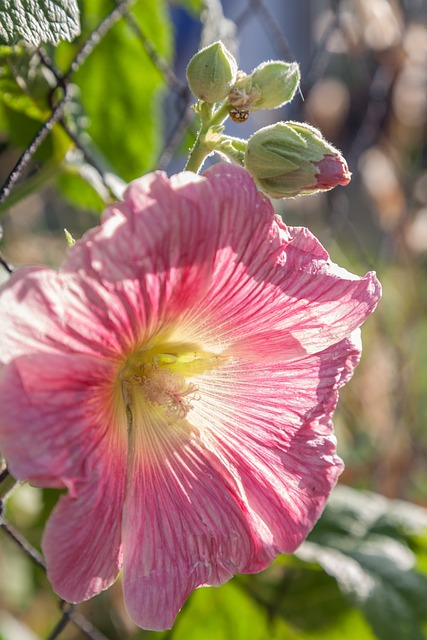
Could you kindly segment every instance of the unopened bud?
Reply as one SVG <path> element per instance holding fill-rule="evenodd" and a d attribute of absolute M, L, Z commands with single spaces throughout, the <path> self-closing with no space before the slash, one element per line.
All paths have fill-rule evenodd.
<path fill-rule="evenodd" d="M 263 191 L 273 198 L 291 197 L 301 194 L 310 194 L 331 189 L 338 185 L 345 185 L 349 183 L 351 176 L 346 162 L 340 152 L 325 140 L 317 129 L 309 125 L 296 122 L 281 122 L 261 129 L 249 139 L 246 150 L 244 164 Z"/>
<path fill-rule="evenodd" d="M 249 76 L 239 71 L 236 83 L 229 95 L 228 103 L 232 107 L 242 111 L 256 111 L 262 109 L 272 109 L 277 108 L 292 100 L 298 88 L 300 79 L 299 67 L 297 63 L 288 63 L 281 61 L 270 61 L 259 65 Z"/>
<path fill-rule="evenodd" d="M 252 87 L 257 89 L 260 95 L 260 99 L 253 104 L 256 109 L 272 109 L 277 108 L 292 100 L 298 88 L 300 80 L 300 73 L 298 63 L 286 63 L 282 61 L 270 61 L 262 64 L 252 72 Z"/>
<path fill-rule="evenodd" d="M 210 104 L 221 101 L 227 97 L 236 80 L 237 68 L 236 60 L 221 42 L 216 42 L 206 47 L 193 56 L 188 65 L 187 70 L 187 79 L 192 93 L 198 98 Z"/>

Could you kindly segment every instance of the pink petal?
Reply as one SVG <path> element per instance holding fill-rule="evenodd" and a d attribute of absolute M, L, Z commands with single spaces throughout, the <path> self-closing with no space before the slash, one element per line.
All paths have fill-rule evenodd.
<path fill-rule="evenodd" d="M 330 417 L 337 401 L 337 390 L 350 376 L 360 356 L 360 344 L 356 333 L 354 342 L 346 340 L 322 353 L 285 365 L 259 365 L 235 359 L 219 370 L 198 376 L 200 397 L 188 415 L 190 434 L 186 440 L 169 441 L 163 448 L 163 457 L 142 455 L 141 428 L 135 429 L 129 484 L 126 496 L 123 531 L 125 601 L 132 617 L 142 628 L 158 630 L 171 627 L 176 614 L 191 591 L 201 585 L 219 585 L 235 574 L 257 572 L 266 567 L 279 552 L 293 552 L 317 520 L 342 468 L 342 462 L 336 455 Z"/>
<path fill-rule="evenodd" d="M 61 498 L 48 521 L 43 540 L 43 548 L 46 558 L 49 578 L 56 592 L 62 597 L 73 602 L 88 598 L 109 586 L 116 578 L 121 566 L 121 513 L 123 504 L 127 449 L 126 416 L 115 416 L 112 407 L 112 382 L 114 370 L 111 364 L 86 356 L 53 355 L 44 353 L 18 357 L 4 368 L 0 394 L 0 439 L 3 453 L 14 476 L 44 487 L 68 488 L 70 494 Z"/>
<path fill-rule="evenodd" d="M 298 357 L 307 353 L 316 353 L 343 339 L 363 322 L 374 309 L 380 296 L 381 288 L 375 274 L 369 273 L 362 279 L 332 264 L 327 253 L 317 240 L 307 229 L 287 227 L 279 219 L 274 217 L 271 205 L 247 185 L 248 201 L 239 202 L 238 177 L 228 168 L 215 167 L 206 173 L 214 189 L 223 198 L 222 213 L 231 216 L 226 226 L 229 234 L 236 235 L 230 245 L 219 252 L 212 275 L 212 284 L 206 297 L 199 305 L 204 311 L 203 326 L 207 334 L 215 332 L 234 354 L 244 357 L 275 360 Z M 260 214 L 260 209 L 264 210 L 264 221 Z M 251 222 L 246 218 L 249 209 Z M 265 227 L 266 216 L 270 229 Z M 259 227 L 254 226 L 258 218 Z"/>
<path fill-rule="evenodd" d="M 87 478 L 91 472 L 86 460 L 105 437 L 109 437 L 111 419 L 108 413 L 108 406 L 112 399 L 113 366 L 105 362 L 86 356 L 43 354 L 34 354 L 17 358 L 4 368 L 0 388 L 0 439 L 3 453 L 8 461 L 12 473 L 16 478 L 28 480 L 36 485 L 62 488 L 67 487 L 73 492 L 76 479 Z"/>
<path fill-rule="evenodd" d="M 317 183 L 315 187 L 321 190 L 328 190 L 340 185 L 346 186 L 351 181 L 351 175 L 347 163 L 340 153 L 335 154 L 337 155 L 328 154 L 323 157 L 321 161 L 315 163 L 317 167 L 318 172 L 316 175 Z"/>
<path fill-rule="evenodd" d="M 165 174 L 155 173 L 133 182 L 125 193 L 125 202 L 110 207 L 101 227 L 92 230 L 71 249 L 63 268 L 65 272 L 81 271 L 108 286 L 114 285 L 122 303 L 128 309 L 130 326 L 144 327 L 145 333 L 136 335 L 136 340 L 141 341 L 177 321 L 206 290 L 210 283 L 212 263 L 217 249 L 218 223 L 217 201 L 207 181 L 192 173 L 189 185 L 175 190 L 173 181 L 169 181 Z M 209 200 L 211 204 L 209 210 L 205 210 L 205 204 Z"/>
<path fill-rule="evenodd" d="M 344 340 L 320 353 L 287 363 L 261 364 L 234 359 L 218 371 L 198 377 L 199 394 L 203 400 L 195 404 L 190 420 L 198 424 L 204 449 L 221 459 L 226 470 L 236 479 L 236 493 L 261 520 L 271 535 L 273 552 L 292 552 L 305 538 L 320 515 L 342 469 L 342 463 L 336 454 L 336 443 L 333 435 L 331 419 L 338 397 L 338 388 L 348 381 L 360 356 L 359 331 L 350 340 Z M 260 570 L 256 565 L 247 572 Z"/>
<path fill-rule="evenodd" d="M 236 502 L 227 480 L 202 451 L 192 452 L 189 445 L 175 448 L 164 456 L 159 469 L 134 456 L 125 503 L 123 523 L 123 581 L 126 606 L 133 620 L 144 629 L 160 630 L 172 627 L 176 614 L 191 591 L 202 584 L 219 585 L 247 566 L 249 558 L 257 557 L 262 566 L 266 566 L 271 558 L 256 542 L 246 518 L 245 507 Z"/>
<path fill-rule="evenodd" d="M 123 203 L 111 206 L 102 223 L 74 246 L 60 274 L 44 269 L 19 270 L 0 290 L 2 333 L 0 442 L 14 475 L 43 486 L 67 488 L 48 524 L 43 544 L 54 589 L 65 598 L 76 602 L 105 588 L 115 579 L 121 563 L 119 526 L 123 515 L 124 587 L 129 610 L 137 623 L 152 629 L 168 628 L 189 592 L 202 584 L 221 584 L 235 573 L 260 571 L 281 551 L 293 551 L 315 523 L 343 466 L 336 454 L 331 421 L 339 387 L 349 378 L 361 352 L 356 334 L 348 338 L 373 310 L 381 291 L 373 273 L 359 279 L 332 264 L 325 250 L 307 230 L 288 228 L 275 216 L 270 202 L 258 193 L 246 171 L 230 165 L 212 167 L 203 177 L 185 173 L 170 179 L 158 172 L 131 184 Z M 124 363 L 133 363 L 138 351 L 169 344 L 186 344 L 199 353 L 212 352 L 217 367 L 202 367 L 187 380 L 198 392 L 185 418 L 166 419 L 166 404 L 150 404 L 143 392 L 133 394 L 129 409 L 136 420 L 127 427 L 120 377 Z"/>
<path fill-rule="evenodd" d="M 112 437 L 109 442 L 104 437 L 87 463 L 90 467 L 90 477 L 84 481 L 76 481 L 74 488 L 75 497 L 69 495 L 61 497 L 47 523 L 42 542 L 42 547 L 47 566 L 47 574 L 55 592 L 61 597 L 69 602 L 76 603 L 89 598 L 108 588 L 116 579 L 122 565 L 121 532 L 121 518 L 123 506 L 126 464 L 122 443 Z"/>
<path fill-rule="evenodd" d="M 129 348 L 129 343 L 134 337 L 134 331 L 130 326 L 126 304 L 126 283 L 118 283 L 116 287 L 125 293 L 116 296 L 113 286 L 110 291 L 105 283 L 101 283 L 86 276 L 81 277 L 74 274 L 59 274 L 49 269 L 33 267 L 19 269 L 0 290 L 0 300 L 2 336 L 1 362 L 5 363 L 22 354 L 35 352 L 78 353 L 93 355 L 112 360 Z"/>
<path fill-rule="evenodd" d="M 125 281 L 127 287 L 116 287 L 114 294 L 121 299 L 119 303 L 128 310 L 130 327 L 145 327 L 148 335 L 167 329 L 180 318 L 188 327 L 194 342 L 199 341 L 214 350 L 220 344 L 222 349 L 231 348 L 242 357 L 276 360 L 278 352 L 283 360 L 319 351 L 343 339 L 364 321 L 374 308 L 380 295 L 380 286 L 373 272 L 360 279 L 334 265 L 320 243 L 305 229 L 287 227 L 276 218 L 270 201 L 258 193 L 252 180 L 244 170 L 230 165 L 216 165 L 201 177 L 183 173 L 169 181 L 163 173 L 152 174 L 132 183 L 125 194 L 125 202 L 111 207 L 102 227 L 92 231 L 70 251 L 64 270 L 83 269 L 105 284 Z"/>

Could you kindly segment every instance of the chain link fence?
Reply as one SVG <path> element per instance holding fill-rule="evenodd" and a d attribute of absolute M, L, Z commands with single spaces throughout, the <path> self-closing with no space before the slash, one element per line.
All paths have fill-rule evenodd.
<path fill-rule="evenodd" d="M 355 176 L 351 187 L 308 198 L 304 197 L 276 204 L 286 222 L 309 225 L 338 261 L 359 272 L 376 267 L 392 295 L 367 330 L 367 355 L 352 387 L 345 391 L 337 418 L 337 427 L 348 467 L 343 481 L 372 488 L 387 495 L 421 501 L 427 482 L 425 463 L 427 439 L 422 433 L 423 418 L 427 416 L 427 408 L 419 382 L 416 351 L 427 330 L 422 322 L 427 300 L 416 292 L 424 274 L 427 245 L 427 173 L 426 166 L 427 90 L 427 9 L 423 0 L 341 0 L 304 0 L 298 3 L 267 0 L 205 1 L 200 20 L 174 10 L 177 49 L 173 66 L 161 56 L 133 17 L 133 2 L 115 0 L 107 12 L 64 71 L 59 71 L 43 46 L 38 49 L 39 62 L 56 80 L 49 97 L 51 113 L 14 163 L 6 140 L 3 144 L 2 175 L 6 176 L 0 192 L 0 204 L 7 208 L 17 188 L 38 170 L 35 155 L 55 127 L 62 129 L 111 196 L 115 197 L 115 187 L 67 112 L 79 71 L 102 41 L 107 43 L 117 22 L 125 22 L 169 90 L 164 99 L 165 120 L 164 145 L 150 169 L 158 168 L 171 172 L 183 168 L 182 146 L 188 145 L 194 125 L 191 96 L 185 83 L 184 66 L 197 47 L 201 35 L 206 41 L 222 37 L 240 54 L 241 67 L 248 71 L 267 58 L 299 61 L 303 79 L 299 98 L 285 111 L 251 116 L 251 123 L 231 126 L 237 136 L 282 118 L 308 120 L 343 151 Z M 50 598 L 49 619 L 53 619 L 52 603 L 58 602 L 57 620 L 45 638 L 108 640 L 149 637 L 149 633 L 138 631 L 125 616 L 117 585 L 112 596 L 100 596 L 101 604 L 86 603 L 76 606 Z M 45 564 L 37 548 L 38 542 L 26 538 L 26 527 L 9 521 L 3 507 L 14 483 L 4 465 L 0 474 L 2 493 L 1 512 L 2 544 L 8 537 L 35 568 L 37 585 L 46 592 L 50 588 L 42 576 Z M 14 216 L 14 209 L 5 217 L 5 243 L 0 259 L 5 274 L 13 272 L 14 248 L 7 243 Z M 115 607 L 116 626 L 97 623 Z M 1 573 L 7 576 L 8 546 L 1 557 Z M 391 305 L 403 305 L 396 320 L 390 321 Z M 21 628 L 15 634 L 16 639 L 37 638 Z"/>

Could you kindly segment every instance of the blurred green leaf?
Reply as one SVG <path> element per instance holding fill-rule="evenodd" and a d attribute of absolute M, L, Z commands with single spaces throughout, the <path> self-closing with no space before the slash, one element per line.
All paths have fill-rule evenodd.
<path fill-rule="evenodd" d="M 416 544 L 424 539 L 420 534 L 427 529 L 427 511 L 411 504 L 398 501 L 390 501 L 380 496 L 367 492 L 360 492 L 341 486 L 335 492 L 321 519 L 305 543 L 297 551 L 298 558 L 310 563 L 316 562 L 337 581 L 339 588 L 352 604 L 360 609 L 380 640 L 399 640 L 406 638 L 413 640 L 424 640 L 423 623 L 427 621 L 427 576 L 415 570 L 418 551 L 423 554 L 426 550 Z"/>
<path fill-rule="evenodd" d="M 373 534 L 387 535 L 393 538 L 407 542 L 414 540 L 427 533 L 427 510 L 415 504 L 399 500 L 390 500 L 380 495 L 366 491 L 360 491 L 344 486 L 338 486 L 333 493 L 321 518 L 308 538 L 320 544 L 328 544 L 332 535 L 339 534 L 344 539 L 365 539 Z"/>
<path fill-rule="evenodd" d="M 153 167 L 162 143 L 162 116 L 161 101 L 165 88 L 165 82 L 160 72 L 145 50 L 144 38 L 148 39 L 158 54 L 169 57 L 172 44 L 172 35 L 164 2 L 157 0 L 141 0 L 132 7 L 132 24 L 123 18 L 110 31 L 73 77 L 81 92 L 81 102 L 88 119 L 87 131 L 96 146 L 117 173 L 127 181 L 139 176 Z M 85 34 L 95 28 L 106 14 L 104 0 L 86 0 L 82 4 L 82 21 Z M 63 66 L 70 60 L 71 45 L 63 45 L 58 49 L 57 62 Z"/>
<path fill-rule="evenodd" d="M 63 115 L 68 127 L 94 158 L 96 169 L 82 156 L 80 149 L 71 153 L 72 142 L 57 125 L 36 155 L 35 160 L 54 162 L 63 169 L 59 176 L 58 184 L 66 198 L 81 207 L 101 211 L 111 199 L 119 197 L 123 185 L 117 174 L 128 180 L 143 174 L 154 166 L 162 145 L 163 136 L 161 100 L 165 87 L 162 75 L 145 50 L 147 39 L 160 55 L 169 56 L 172 44 L 172 35 L 164 1 L 142 0 L 134 6 L 130 23 L 124 16 L 106 36 L 77 73 L 73 75 L 74 84 L 69 86 L 70 100 Z M 0 47 L 0 101 L 3 105 L 0 119 L 11 143 L 19 148 L 25 148 L 52 112 L 47 98 L 56 85 L 56 77 L 41 63 L 37 52 L 29 47 L 5 47 Z M 81 5 L 85 40 L 106 16 L 104 0 L 86 0 Z M 57 52 L 51 51 L 62 69 L 66 69 L 82 43 L 62 43 Z M 28 187 L 21 193 L 28 196 Z M 52 175 L 51 171 L 40 174 Z"/>
<path fill-rule="evenodd" d="M 351 609 L 346 611 L 345 615 L 341 616 L 325 629 L 321 629 L 307 632 L 305 632 L 303 636 L 297 635 L 298 640 L 362 640 L 375 640 L 375 636 L 367 624 L 360 612 L 355 609 Z"/>
<path fill-rule="evenodd" d="M 199 14 L 203 7 L 202 0 L 171 0 L 169 4 L 180 6 L 182 6 L 191 12 L 195 14 Z"/>
<path fill-rule="evenodd" d="M 75 0 L 28 0 L 4 0 L 0 9 L 0 39 L 9 44 L 13 44 L 22 39 L 37 46 L 42 42 L 49 42 L 56 44 L 61 40 L 71 40 L 80 33 L 78 5 Z"/>
<path fill-rule="evenodd" d="M 73 78 L 74 83 L 72 104 L 68 105 L 64 117 L 68 127 L 93 158 L 96 169 L 82 155 L 78 149 L 67 154 L 58 185 L 67 199 L 81 207 L 100 212 L 111 199 L 117 199 L 123 190 L 123 179 L 128 181 L 152 169 L 160 152 L 163 139 L 163 127 L 161 102 L 166 86 L 163 77 L 147 53 L 145 47 L 147 40 L 157 53 L 167 58 L 170 54 L 172 45 L 172 34 L 164 2 L 155 0 L 141 0 L 133 6 L 129 21 L 125 16 L 107 34 Z M 82 41 L 89 36 L 107 14 L 103 0 L 84 0 L 82 4 Z M 66 70 L 82 43 L 62 43 L 53 54 L 59 68 Z"/>
<path fill-rule="evenodd" d="M 0 46 L 0 102 L 11 110 L 21 113 L 38 122 L 42 122 L 50 116 L 50 109 L 47 97 L 56 84 L 53 74 L 43 65 L 37 52 L 34 48 L 26 46 L 18 46 L 14 47 Z"/>
<path fill-rule="evenodd" d="M 302 631 L 309 631 L 327 629 L 348 613 L 349 605 L 333 578 L 319 568 L 315 563 L 309 564 L 287 559 L 289 563 L 285 572 L 284 579 L 277 589 L 276 597 L 271 598 L 271 602 L 275 602 L 275 610 L 294 627 Z"/>
<path fill-rule="evenodd" d="M 249 639 L 254 640 L 278 640 L 276 623 L 269 623 L 267 612 L 240 588 L 232 582 L 224 585 L 219 588 L 206 588 L 198 589 L 191 597 L 188 603 L 178 617 L 171 636 L 172 640 L 231 640 L 245 640 Z M 293 636 L 281 635 L 280 638 L 284 640 Z"/>
<path fill-rule="evenodd" d="M 42 64 L 38 53 L 33 47 L 20 45 L 15 47 L 0 46 L 0 127 L 7 138 L 8 143 L 21 150 L 27 147 L 51 113 L 48 97 L 57 84 L 53 73 Z M 44 162 L 38 172 L 14 189 L 12 196 L 14 203 L 42 186 L 43 182 L 58 174 L 58 167 L 71 143 L 69 138 L 57 125 L 52 132 L 37 151 L 34 158 L 36 162 Z M 7 209 L 12 203 L 10 199 L 5 204 Z"/>

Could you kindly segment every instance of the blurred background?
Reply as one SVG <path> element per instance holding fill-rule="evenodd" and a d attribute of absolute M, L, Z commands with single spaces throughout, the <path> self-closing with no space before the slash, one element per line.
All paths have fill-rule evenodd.
<path fill-rule="evenodd" d="M 334 638 L 417 640 L 426 638 L 427 565 L 425 508 L 427 504 L 427 149 L 427 0 L 227 0 L 137 1 L 115 21 L 80 66 L 72 66 L 78 51 L 106 16 L 124 3 L 102 0 L 80 0 L 82 34 L 75 41 L 54 47 L 0 46 L 0 184 L 7 182 L 17 160 L 63 98 L 63 73 L 69 85 L 69 99 L 61 119 L 24 168 L 0 206 L 3 237 L 0 248 L 5 265 L 42 264 L 57 267 L 62 261 L 67 247 L 64 227 L 77 239 L 99 220 L 99 212 L 121 192 L 123 183 L 159 167 L 171 174 L 183 168 L 196 131 L 185 81 L 185 67 L 200 45 L 222 38 L 247 73 L 267 59 L 295 60 L 301 65 L 301 93 L 284 109 L 254 113 L 245 124 L 227 123 L 228 133 L 244 138 L 261 127 L 283 119 L 307 121 L 317 127 L 345 155 L 354 177 L 348 187 L 273 203 L 287 224 L 308 226 L 326 247 L 334 261 L 360 275 L 375 269 L 385 290 L 380 306 L 363 328 L 364 355 L 352 381 L 342 392 L 334 421 L 341 455 L 347 465 L 341 480 L 342 490 L 314 533 L 311 544 L 337 549 L 324 532 L 353 539 L 364 522 L 363 539 L 382 544 L 377 560 L 386 548 L 385 535 L 412 553 L 412 564 L 400 563 L 399 585 L 408 579 L 406 603 L 410 609 L 403 609 L 393 577 L 374 574 L 378 589 L 393 588 L 378 597 L 387 610 L 399 609 L 406 624 L 388 623 L 380 602 L 367 599 L 361 607 L 360 576 L 349 590 L 339 579 L 346 572 L 310 553 L 310 545 L 297 557 L 282 559 L 261 575 L 237 579 L 219 589 L 200 590 L 189 600 L 171 633 L 157 634 L 138 630 L 125 613 L 120 584 L 78 608 L 81 625 L 63 615 L 43 573 L 7 534 L 0 538 L 0 640 L 128 638 L 297 639 Z M 55 493 L 20 485 L 7 500 L 7 518 L 26 541 L 38 548 L 43 524 L 56 499 Z M 390 547 L 390 557 L 396 559 L 403 548 Z M 0 266 L 0 281 L 7 280 L 8 270 Z M 63 629 L 56 628 L 57 621 L 65 620 Z"/>

